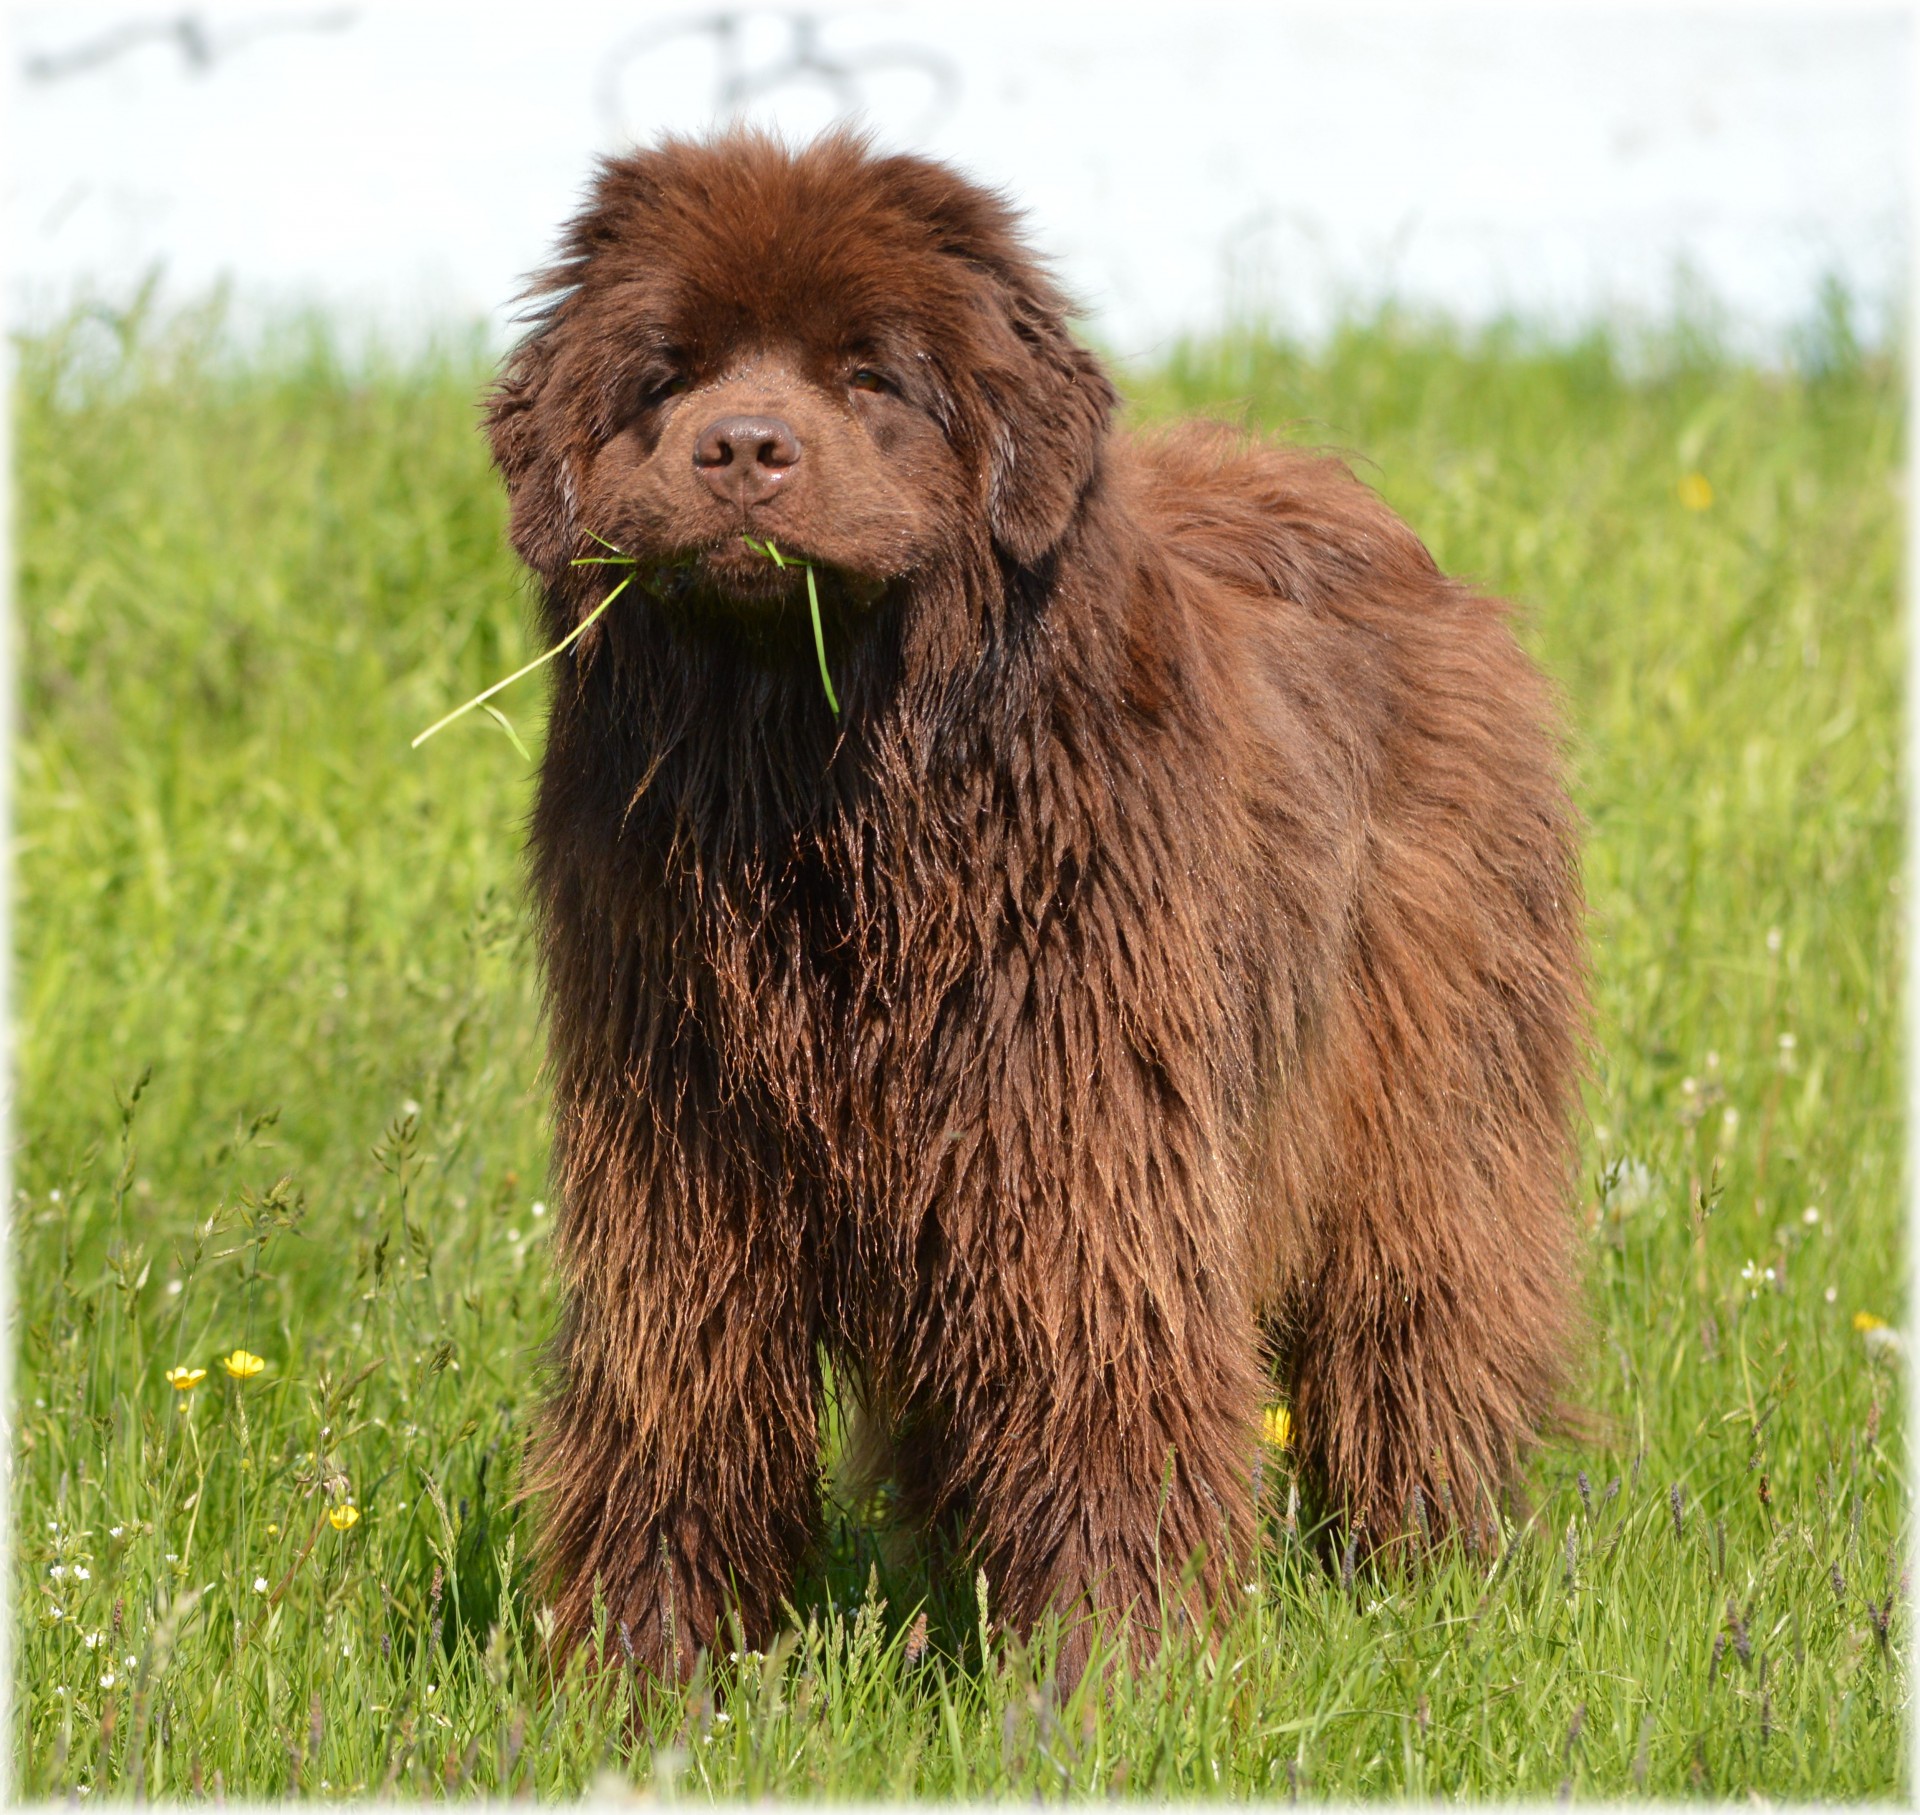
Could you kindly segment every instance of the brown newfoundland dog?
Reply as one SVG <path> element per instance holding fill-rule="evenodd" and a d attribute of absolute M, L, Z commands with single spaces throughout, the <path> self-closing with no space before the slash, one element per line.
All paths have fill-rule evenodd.
<path fill-rule="evenodd" d="M 596 537 L 635 557 L 638 581 L 558 663 L 531 848 L 552 1041 L 565 1324 L 531 1475 L 562 1629 L 587 1629 L 596 1597 L 643 1661 L 683 1672 L 735 1607 L 750 1643 L 766 1636 L 818 1519 L 823 1366 L 883 1435 L 904 1506 L 962 1536 L 1009 1624 L 1060 1611 L 1071 1671 L 1103 1625 L 1150 1642 L 1171 1607 L 1199 1611 L 1258 1540 L 1253 1482 L 1263 1400 L 1285 1395 L 1308 1495 L 1372 1547 L 1484 1525 L 1555 1399 L 1577 1296 L 1568 1185 L 1583 1013 L 1582 899 L 1549 688 L 1514 643 L 1502 605 L 1441 574 L 1417 538 L 1338 462 L 1212 428 L 1116 433 L 1114 389 L 999 199 L 938 164 L 835 136 L 798 152 L 740 132 L 607 161 L 490 401 L 490 437 L 552 638 L 575 629 L 618 579 Z"/>

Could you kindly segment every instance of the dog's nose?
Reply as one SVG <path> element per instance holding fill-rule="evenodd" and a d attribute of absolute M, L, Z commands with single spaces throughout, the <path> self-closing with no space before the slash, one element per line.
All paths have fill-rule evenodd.
<path fill-rule="evenodd" d="M 746 508 L 762 502 L 776 492 L 801 456 L 800 442 L 789 424 L 776 416 L 732 415 L 715 419 L 697 436 L 692 461 L 699 476 L 723 501 Z"/>

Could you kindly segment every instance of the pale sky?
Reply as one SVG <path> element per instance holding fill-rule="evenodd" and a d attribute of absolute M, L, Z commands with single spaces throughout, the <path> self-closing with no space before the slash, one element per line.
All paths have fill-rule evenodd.
<path fill-rule="evenodd" d="M 1262 311 L 1310 332 L 1341 306 L 1392 295 L 1476 321 L 1510 308 L 1564 325 L 1600 314 L 1662 315 L 1684 268 L 1728 308 L 1740 333 L 1765 340 L 1806 317 L 1822 275 L 1840 275 L 1879 319 L 1900 293 L 1906 270 L 1914 45 L 1906 12 L 1882 8 L 1374 7 L 821 4 L 809 10 L 573 0 L 509 7 L 390 3 L 203 6 L 182 11 L 123 2 L 22 8 L 14 14 L 8 312 L 17 324 L 90 287 L 121 296 L 158 263 L 170 296 L 189 297 L 225 277 L 253 304 L 317 302 L 402 335 L 430 322 L 485 320 L 504 338 L 518 280 L 542 259 L 599 152 L 714 123 L 729 107 L 802 135 L 853 108 L 888 142 L 947 157 L 1014 196 L 1097 332 L 1120 353 L 1150 355 L 1179 333 Z"/>

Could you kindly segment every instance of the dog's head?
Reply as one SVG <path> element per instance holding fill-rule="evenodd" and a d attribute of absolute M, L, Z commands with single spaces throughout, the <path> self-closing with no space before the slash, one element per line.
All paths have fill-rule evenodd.
<path fill-rule="evenodd" d="M 600 536 L 631 555 L 690 610 L 752 616 L 791 598 L 793 579 L 747 545 L 747 537 L 815 565 L 843 606 L 858 609 L 904 578 L 994 549 L 1016 564 L 1033 564 L 1060 540 L 1096 471 L 1115 394 L 1096 360 L 1069 336 L 1063 299 L 1023 247 L 1012 212 L 996 197 L 926 159 L 874 156 L 857 137 L 836 134 L 794 154 L 766 137 L 739 132 L 705 144 L 676 141 L 608 162 L 535 293 L 549 299 L 492 394 L 487 425 L 510 493 L 514 546 L 553 587 Z"/>

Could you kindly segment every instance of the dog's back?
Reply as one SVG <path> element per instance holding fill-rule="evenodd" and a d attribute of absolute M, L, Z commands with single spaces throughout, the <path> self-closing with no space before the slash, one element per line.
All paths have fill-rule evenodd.
<path fill-rule="evenodd" d="M 1263 863 L 1277 906 L 1274 955 L 1296 981 L 1277 998 L 1272 1089 L 1251 1144 L 1250 1240 L 1259 1306 L 1274 1328 L 1304 1464 L 1379 1539 L 1406 1528 L 1417 1493 L 1443 1518 L 1446 1500 L 1473 1517 L 1510 1480 L 1519 1448 L 1551 1416 L 1577 1318 L 1576 1238 L 1565 1209 L 1586 1012 L 1583 917 L 1574 815 L 1563 791 L 1553 692 L 1513 638 L 1508 608 L 1441 574 L 1413 533 L 1338 460 L 1205 426 L 1135 438 L 1122 461 L 1142 525 L 1193 578 L 1190 620 L 1225 682 L 1251 824 L 1271 828 Z"/>

